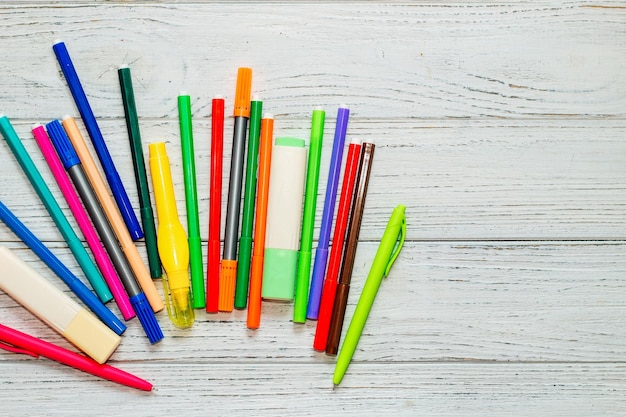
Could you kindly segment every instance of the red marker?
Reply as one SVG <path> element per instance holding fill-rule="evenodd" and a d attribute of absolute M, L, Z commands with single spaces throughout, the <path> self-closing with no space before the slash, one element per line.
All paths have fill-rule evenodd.
<path fill-rule="evenodd" d="M 346 231 L 354 187 L 359 161 L 361 145 L 359 140 L 352 140 L 351 144 L 349 145 L 341 191 L 339 204 L 333 237 L 326 280 L 324 282 L 313 348 L 319 351 L 325 351 L 326 347 L 332 313 L 337 286 L 337 282 L 343 251 L 346 235 Z"/>
<path fill-rule="evenodd" d="M 224 113 L 224 99 L 220 97 L 215 97 L 212 102 L 211 159 L 210 198 L 209 225 L 208 255 L 207 274 L 206 305 L 206 312 L 213 313 L 218 313 L 219 286 L 220 268 L 220 245 L 221 211 L 222 177 L 223 153 Z"/>

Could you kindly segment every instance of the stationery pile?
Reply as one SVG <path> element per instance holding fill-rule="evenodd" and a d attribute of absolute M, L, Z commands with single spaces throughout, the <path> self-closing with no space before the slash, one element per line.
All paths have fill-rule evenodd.
<path fill-rule="evenodd" d="M 155 314 L 165 307 L 172 322 L 181 329 L 193 326 L 196 309 L 204 309 L 208 314 L 247 308 L 247 328 L 260 328 L 262 300 L 294 301 L 293 323 L 318 320 L 312 348 L 335 356 L 338 351 L 375 148 L 374 144 L 352 140 L 348 148 L 331 247 L 330 241 L 350 111 L 345 106 L 338 109 L 319 238 L 312 266 L 314 231 L 325 119 L 324 109 L 313 109 L 308 150 L 303 139 L 290 137 L 273 137 L 274 116 L 263 112 L 263 103 L 256 97 L 251 97 L 252 69 L 238 69 L 234 111 L 234 128 L 227 198 L 223 249 L 221 253 L 221 204 L 225 99 L 217 97 L 212 100 L 210 198 L 207 266 L 205 277 L 199 219 L 190 95 L 180 93 L 178 103 L 187 224 L 186 230 L 179 218 L 165 142 L 149 143 L 149 167 L 156 210 L 156 227 L 129 66 L 120 67 L 118 73 L 139 198 L 140 225 L 64 43 L 59 41 L 52 47 L 107 180 L 103 179 L 74 118 L 69 116 L 32 128 L 33 135 L 93 255 L 94 263 L 76 235 L 7 117 L 0 115 L 0 132 L 73 253 L 95 294 L 52 254 L 46 246 L 0 201 L 0 219 L 68 286 L 90 310 L 80 307 L 6 248 L 0 247 L 0 288 L 84 352 L 88 358 L 0 325 L 0 347 L 15 352 L 41 355 L 122 384 L 145 390 L 153 388 L 150 383 L 104 364 L 118 346 L 126 326 L 104 304 L 114 299 L 125 321 L 137 316 L 150 343 L 157 343 L 164 337 Z M 350 361 L 383 277 L 387 275 L 403 244 L 405 233 L 404 206 L 397 206 L 392 213 L 351 322 L 338 360 L 333 382 L 339 384 Z M 149 269 L 143 262 L 134 241 L 145 238 Z M 161 298 L 153 282 L 162 277 L 165 303 Z"/>

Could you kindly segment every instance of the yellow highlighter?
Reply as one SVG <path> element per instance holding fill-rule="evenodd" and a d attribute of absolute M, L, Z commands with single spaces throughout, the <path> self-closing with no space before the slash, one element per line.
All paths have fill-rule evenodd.
<path fill-rule="evenodd" d="M 169 161 L 164 142 L 149 144 L 149 160 L 158 220 L 157 237 L 157 245 L 161 262 L 166 272 L 163 276 L 163 281 L 167 311 L 170 318 L 177 327 L 184 328 L 192 327 L 194 320 L 194 312 L 192 308 L 189 273 L 189 248 L 186 233 L 179 219 L 174 192 Z"/>

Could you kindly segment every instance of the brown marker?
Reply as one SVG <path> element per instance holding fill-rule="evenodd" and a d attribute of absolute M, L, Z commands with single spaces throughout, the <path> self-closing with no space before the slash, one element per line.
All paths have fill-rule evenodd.
<path fill-rule="evenodd" d="M 347 234 L 346 245 L 334 303 L 326 348 L 326 355 L 337 355 L 348 297 L 361 224 L 371 169 L 375 146 L 373 143 L 363 143 L 360 157 L 359 168 L 359 173 L 355 187 L 355 191 L 352 203 L 352 207 Z"/>

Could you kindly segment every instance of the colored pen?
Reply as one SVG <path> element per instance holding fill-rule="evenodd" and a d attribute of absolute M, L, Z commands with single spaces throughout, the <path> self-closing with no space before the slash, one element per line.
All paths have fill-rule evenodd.
<path fill-rule="evenodd" d="M 302 216 L 303 198 L 307 153 L 304 140 L 296 138 L 282 137 L 276 138 L 272 152 L 266 226 L 266 234 L 263 264 L 263 275 L 262 298 L 267 300 L 292 301 L 295 293 L 295 283 L 297 268 Z"/>
<path fill-rule="evenodd" d="M 89 358 L 43 340 L 29 335 L 0 324 L 0 349 L 4 349 L 10 352 L 21 354 L 26 354 L 37 358 L 41 356 L 101 378 L 123 385 L 141 390 L 148 391 L 152 391 L 152 384 L 144 380 L 124 371 L 106 364 L 101 364 Z"/>
<path fill-rule="evenodd" d="M 296 282 L 293 319 L 294 323 L 304 323 L 306 319 L 309 285 L 309 280 L 311 272 L 311 264 L 313 235 L 321 157 L 323 135 L 325 116 L 325 112 L 320 109 L 314 109 L 312 117 L 309 151 L 302 225 L 301 241 Z"/>
<path fill-rule="evenodd" d="M 353 356 L 377 293 L 383 278 L 387 276 L 403 245 L 406 232 L 405 206 L 399 205 L 394 210 L 389 220 L 374 259 L 349 326 L 337 360 L 333 381 L 334 385 L 338 385 L 341 381 Z"/>
<path fill-rule="evenodd" d="M 0 288 L 16 301 L 86 354 L 97 362 L 102 364 L 109 358 L 121 342 L 121 337 L 106 326 L 91 313 L 82 307 L 51 283 L 40 275 L 6 247 L 0 247 Z"/>
<path fill-rule="evenodd" d="M 375 145 L 371 143 L 364 143 L 362 148 L 359 166 L 359 175 L 355 187 L 355 192 L 352 205 L 352 212 L 347 232 L 346 247 L 343 258 L 342 265 L 336 292 L 326 349 L 326 354 L 333 355 L 337 353 L 349 294 L 350 284 L 355 258 L 364 207 L 374 153 Z"/>
<path fill-rule="evenodd" d="M 105 251 L 99 238 L 90 221 L 89 217 L 79 199 L 67 175 L 43 126 L 39 125 L 32 128 L 32 133 L 40 148 L 44 157 L 46 160 L 55 179 L 71 210 L 92 251 L 95 260 L 125 320 L 129 320 L 136 316 L 127 295 L 113 266 L 109 257 Z"/>
<path fill-rule="evenodd" d="M 77 74 L 64 42 L 58 40 L 53 43 L 53 50 L 67 83 L 86 128 L 91 139 L 108 181 L 110 187 L 129 232 L 133 239 L 137 240 L 143 237 L 142 231 L 118 172 L 114 164 L 86 95 Z"/>
<path fill-rule="evenodd" d="M 150 274 L 153 279 L 157 278 L 161 278 L 162 274 L 161 264 L 159 259 L 153 209 L 152 208 L 141 139 L 131 74 L 129 66 L 119 66 L 118 74 L 128 133 L 132 158 L 140 205 L 140 211 L 145 239 Z"/>
<path fill-rule="evenodd" d="M 80 240 L 70 225 L 54 197 L 18 136 L 10 122 L 5 116 L 0 116 L 0 131 L 27 177 L 49 213 L 97 295 L 105 303 L 111 300 L 113 297 L 102 276 L 89 256 Z"/>
<path fill-rule="evenodd" d="M 313 346 L 316 351 L 325 351 L 337 286 L 337 280 L 343 254 L 347 224 L 348 224 L 351 205 L 354 189 L 354 185 L 360 159 L 361 145 L 359 140 L 354 139 L 348 147 L 348 149 L 335 227 L 333 235 L 333 243 L 329 257 L 327 278 L 324 282 Z"/>
<path fill-rule="evenodd" d="M 46 125 L 47 130 L 63 165 L 71 178 L 77 191 L 80 196 L 85 207 L 108 252 L 121 280 L 124 284 L 132 305 L 151 343 L 155 343 L 162 338 L 161 332 L 151 309 L 145 307 L 148 303 L 143 293 L 139 288 L 127 259 L 118 244 L 116 237 L 106 216 L 101 207 L 78 157 L 59 120 L 54 120 Z"/>
<path fill-rule="evenodd" d="M 259 153 L 259 140 L 261 124 L 262 110 L 262 102 L 255 97 L 250 104 L 250 113 L 249 134 L 247 155 L 246 176 L 244 188 L 244 195 L 241 234 L 239 246 L 234 307 L 238 309 L 242 309 L 246 308 L 248 296 L 249 279 L 251 258 L 253 225 L 254 220 L 257 177 L 257 172 Z"/>
<path fill-rule="evenodd" d="M 126 326 L 93 294 L 86 285 L 73 274 L 4 204 L 0 201 L 0 218 L 15 234 L 19 238 L 53 271 L 92 312 L 98 316 L 98 318 L 117 334 L 120 335 L 126 330 Z"/>
<path fill-rule="evenodd" d="M 207 272 L 206 303 L 206 311 L 210 313 L 218 313 L 220 264 L 220 253 L 221 205 L 222 183 L 223 149 L 224 117 L 224 99 L 220 97 L 215 97 L 212 101 L 212 113 L 211 118 L 212 122 L 211 133 L 211 159 L 209 225 Z"/>
<path fill-rule="evenodd" d="M 163 282 L 166 295 L 166 304 L 168 315 L 174 324 L 182 328 L 192 327 L 194 320 L 194 315 L 190 282 L 188 273 L 190 254 L 186 234 L 178 216 L 169 160 L 164 142 L 157 142 L 149 145 L 151 175 L 154 189 L 158 220 L 157 238 L 160 257 L 166 273 L 163 277 Z"/>
<path fill-rule="evenodd" d="M 205 308 L 206 302 L 204 284 L 203 259 L 199 224 L 197 191 L 194 155 L 194 146 L 192 128 L 192 122 L 190 96 L 183 92 L 178 97 L 179 120 L 182 154 L 187 219 L 188 231 L 188 240 L 191 276 L 192 298 L 192 308 Z"/>
<path fill-rule="evenodd" d="M 318 318 L 321 295 L 328 258 L 328 249 L 331 231 L 342 160 L 349 114 L 349 109 L 343 107 L 339 107 L 337 117 L 335 131 L 325 198 L 321 223 L 320 233 L 313 268 L 310 287 L 307 311 L 307 318 L 315 320 Z"/>
<path fill-rule="evenodd" d="M 233 310 L 237 265 L 237 241 L 239 229 L 239 223 L 245 147 L 248 120 L 250 115 L 250 96 L 252 72 L 250 68 L 238 68 L 234 113 L 234 127 L 229 186 L 227 205 L 223 256 L 222 256 L 218 306 L 219 311 L 229 312 Z"/>
<path fill-rule="evenodd" d="M 254 231 L 254 244 L 250 270 L 250 281 L 249 298 L 247 318 L 247 327 L 251 329 L 257 329 L 260 325 L 262 295 L 263 267 L 265 239 L 266 233 L 266 223 L 268 204 L 271 159 L 272 155 L 273 127 L 274 120 L 272 114 L 266 113 L 261 121 L 261 129 L 258 174 L 258 187 Z"/>
<path fill-rule="evenodd" d="M 98 169 L 79 130 L 75 120 L 71 117 L 65 115 L 62 124 L 79 158 L 94 191 L 105 213 L 121 247 L 133 271 L 135 278 L 139 283 L 154 312 L 160 311 L 165 307 L 147 269 L 122 220 L 120 214 L 110 196 Z"/>

